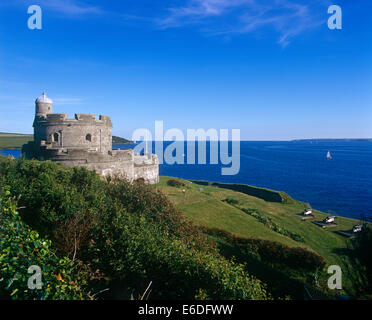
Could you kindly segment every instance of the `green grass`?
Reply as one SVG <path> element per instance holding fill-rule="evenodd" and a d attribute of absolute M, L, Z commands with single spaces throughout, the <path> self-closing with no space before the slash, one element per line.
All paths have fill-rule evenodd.
<path fill-rule="evenodd" d="M 303 220 L 296 215 L 304 210 L 305 204 L 295 200 L 288 203 L 269 202 L 240 192 L 214 186 L 203 186 L 180 179 L 179 180 L 185 183 L 184 187 L 172 187 L 167 185 L 168 177 L 161 177 L 157 186 L 182 212 L 188 218 L 198 225 L 210 228 L 219 228 L 243 238 L 258 238 L 280 242 L 291 247 L 304 247 L 321 255 L 327 261 L 327 266 L 335 264 L 340 265 L 344 274 L 343 279 L 344 293 L 351 294 L 355 291 L 353 279 L 353 261 L 346 255 L 349 240 L 333 231 L 351 229 L 353 225 L 360 223 L 360 221 L 341 217 L 337 217 L 338 227 L 323 229 L 310 221 L 322 220 L 328 215 L 314 210 L 315 219 Z M 255 209 L 265 216 L 269 217 L 277 224 L 288 230 L 303 236 L 304 242 L 298 242 L 273 231 L 253 217 L 242 211 L 243 208 Z M 225 202 L 226 197 L 237 200 L 239 204 L 231 205 Z M 186 189 L 185 195 L 181 190 Z"/>
<path fill-rule="evenodd" d="M 25 134 L 5 133 L 0 133 L 0 149 L 21 149 L 23 144 L 28 144 L 26 143 L 33 140 L 33 135 L 29 134 Z"/>

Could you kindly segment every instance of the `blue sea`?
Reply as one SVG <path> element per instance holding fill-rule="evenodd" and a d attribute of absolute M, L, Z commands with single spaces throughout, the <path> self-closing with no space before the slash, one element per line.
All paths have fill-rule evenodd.
<path fill-rule="evenodd" d="M 310 203 L 313 208 L 328 213 L 358 219 L 362 216 L 372 216 L 372 142 L 359 140 L 321 141 L 262 142 L 241 141 L 240 150 L 240 172 L 235 176 L 222 176 L 221 169 L 224 165 L 214 165 L 164 164 L 160 165 L 160 174 L 164 176 L 173 176 L 188 179 L 247 184 L 286 192 L 295 199 Z M 20 150 L 1 150 L 0 154 L 20 157 Z M 332 160 L 327 160 L 326 155 L 329 150 L 332 156 Z M 123 148 L 134 147 L 129 145 L 120 145 L 115 147 Z M 207 143 L 207 158 L 208 160 L 209 148 Z M 164 143 L 164 148 L 168 147 L 169 143 Z"/>

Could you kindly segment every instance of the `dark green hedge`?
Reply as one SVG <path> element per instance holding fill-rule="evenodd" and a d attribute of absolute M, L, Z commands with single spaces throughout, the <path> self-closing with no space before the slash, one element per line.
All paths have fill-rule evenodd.
<path fill-rule="evenodd" d="M 241 184 L 234 184 L 222 183 L 202 181 L 193 180 L 192 182 L 200 185 L 207 186 L 216 186 L 216 187 L 228 189 L 239 192 L 262 199 L 269 202 L 292 203 L 294 200 L 286 194 L 282 192 L 279 192 L 267 189 Z"/>
<path fill-rule="evenodd" d="M 248 252 L 253 252 L 258 253 L 261 258 L 267 262 L 281 264 L 284 266 L 294 269 L 303 269 L 309 271 L 314 271 L 324 268 L 326 264 L 324 258 L 317 254 L 304 248 L 298 247 L 293 248 L 277 242 L 268 240 L 258 239 L 251 239 L 238 237 L 230 233 L 220 229 L 214 228 L 199 227 L 199 230 L 211 236 L 217 237 L 226 242 Z"/>
<path fill-rule="evenodd" d="M 40 300 L 53 299 L 89 299 L 88 295 L 82 290 L 82 285 L 86 284 L 81 274 L 77 270 L 77 265 L 67 257 L 58 257 L 52 247 L 50 240 L 42 239 L 36 231 L 32 230 L 22 221 L 17 210 L 17 201 L 11 198 L 9 190 L 2 190 L 0 198 L 0 299 L 20 299 L 25 300 L 36 299 Z M 28 268 L 32 266 L 37 266 L 41 268 L 42 273 L 41 279 L 42 283 L 41 288 L 30 289 L 28 286 L 28 280 L 33 274 L 28 274 Z"/>
<path fill-rule="evenodd" d="M 177 187 L 185 186 L 186 185 L 182 182 L 178 180 L 174 179 L 169 179 L 167 182 L 167 184 L 168 186 Z"/>

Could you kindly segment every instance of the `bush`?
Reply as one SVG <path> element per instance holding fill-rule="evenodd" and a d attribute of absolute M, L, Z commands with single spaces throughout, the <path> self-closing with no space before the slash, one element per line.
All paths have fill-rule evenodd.
<path fill-rule="evenodd" d="M 195 183 L 200 185 L 209 186 L 216 186 L 216 187 L 228 189 L 239 192 L 259 198 L 269 202 L 291 203 L 295 201 L 284 193 L 271 190 L 247 185 L 239 184 L 217 183 L 218 182 L 192 181 Z"/>
<path fill-rule="evenodd" d="M 231 198 L 226 198 L 224 201 L 229 204 L 232 205 L 236 206 L 237 205 L 239 204 L 239 201 L 235 199 Z"/>
<path fill-rule="evenodd" d="M 0 268 L 1 272 L 0 285 L 0 299 L 39 299 L 43 300 L 48 299 L 81 299 L 89 297 L 83 291 L 81 287 L 85 282 L 79 273 L 75 270 L 77 266 L 69 258 L 58 258 L 51 248 L 51 241 L 40 238 L 38 233 L 30 229 L 21 219 L 17 211 L 17 202 L 10 198 L 10 192 L 6 191 L 0 198 L 0 231 L 1 235 L 0 244 Z M 42 287 L 39 289 L 28 289 L 28 279 L 33 275 L 28 273 L 28 268 L 33 265 L 41 267 L 42 273 Z"/>
<path fill-rule="evenodd" d="M 354 259 L 354 263 L 359 279 L 358 278 L 359 290 L 361 292 L 358 292 L 363 298 L 370 299 L 372 298 L 372 252 L 371 248 L 372 244 L 372 230 L 371 225 L 365 223 L 362 230 L 355 239 L 352 240 L 351 244 L 351 248 Z"/>
<path fill-rule="evenodd" d="M 142 185 L 145 185 L 145 179 L 143 178 L 138 178 L 135 182 Z"/>
<path fill-rule="evenodd" d="M 290 231 L 281 226 L 273 221 L 271 218 L 264 215 L 256 210 L 250 209 L 240 209 L 244 212 L 255 218 L 260 222 L 264 224 L 267 227 L 278 233 L 288 237 L 298 242 L 305 242 L 305 240 L 303 236 Z"/>
<path fill-rule="evenodd" d="M 268 240 L 256 239 L 250 239 L 238 237 L 230 233 L 220 229 L 211 229 L 200 226 L 200 230 L 209 235 L 217 237 L 226 242 L 237 247 L 244 252 L 249 253 L 258 253 L 261 259 L 269 263 L 278 264 L 290 268 L 295 269 L 299 268 L 308 271 L 315 271 L 319 269 L 323 269 L 325 265 L 325 261 L 324 258 L 313 252 L 303 248 L 299 247 L 292 248 L 278 242 Z"/>
<path fill-rule="evenodd" d="M 167 185 L 169 186 L 178 187 L 184 186 L 186 185 L 182 182 L 174 179 L 171 179 L 167 181 Z"/>
<path fill-rule="evenodd" d="M 140 288 L 145 288 L 151 280 L 153 283 L 151 298 L 162 299 L 194 299 L 201 290 L 206 293 L 207 299 L 266 299 L 266 294 L 262 287 L 261 282 L 250 277 L 246 274 L 242 265 L 232 263 L 212 252 L 204 252 L 189 246 L 179 239 L 166 236 L 162 233 L 161 228 L 158 228 L 143 216 L 128 216 L 119 214 L 111 225 L 108 220 L 105 224 L 104 235 L 103 239 L 96 239 L 96 244 L 93 249 L 95 254 L 93 259 L 104 273 L 108 274 L 128 292 L 135 290 L 137 294 Z"/>
<path fill-rule="evenodd" d="M 0 185 L 10 184 L 12 195 L 21 195 L 20 205 L 25 207 L 21 214 L 23 219 L 43 236 L 52 239 L 58 254 L 80 259 L 89 270 L 90 277 L 87 281 L 87 292 L 98 292 L 107 287 L 106 297 L 111 298 L 123 297 L 129 299 L 132 292 L 143 292 L 149 282 L 154 281 L 150 298 L 187 299 L 203 298 L 218 299 L 267 299 L 266 292 L 262 283 L 247 274 L 242 265 L 227 260 L 218 253 L 214 244 L 190 222 L 186 221 L 167 198 L 153 187 L 129 183 L 123 180 L 116 179 L 106 182 L 93 172 L 80 168 L 69 169 L 53 163 L 24 160 L 8 160 L 0 157 Z M 13 257 L 20 259 L 16 250 Z M 63 230 L 63 236 L 57 236 Z"/>

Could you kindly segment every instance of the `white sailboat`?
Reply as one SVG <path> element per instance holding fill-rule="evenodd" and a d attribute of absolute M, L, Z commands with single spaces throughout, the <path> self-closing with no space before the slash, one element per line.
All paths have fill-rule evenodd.
<path fill-rule="evenodd" d="M 332 158 L 331 153 L 330 155 L 330 151 L 328 151 L 327 154 L 326 158 L 327 156 L 327 160 L 331 160 Z"/>

